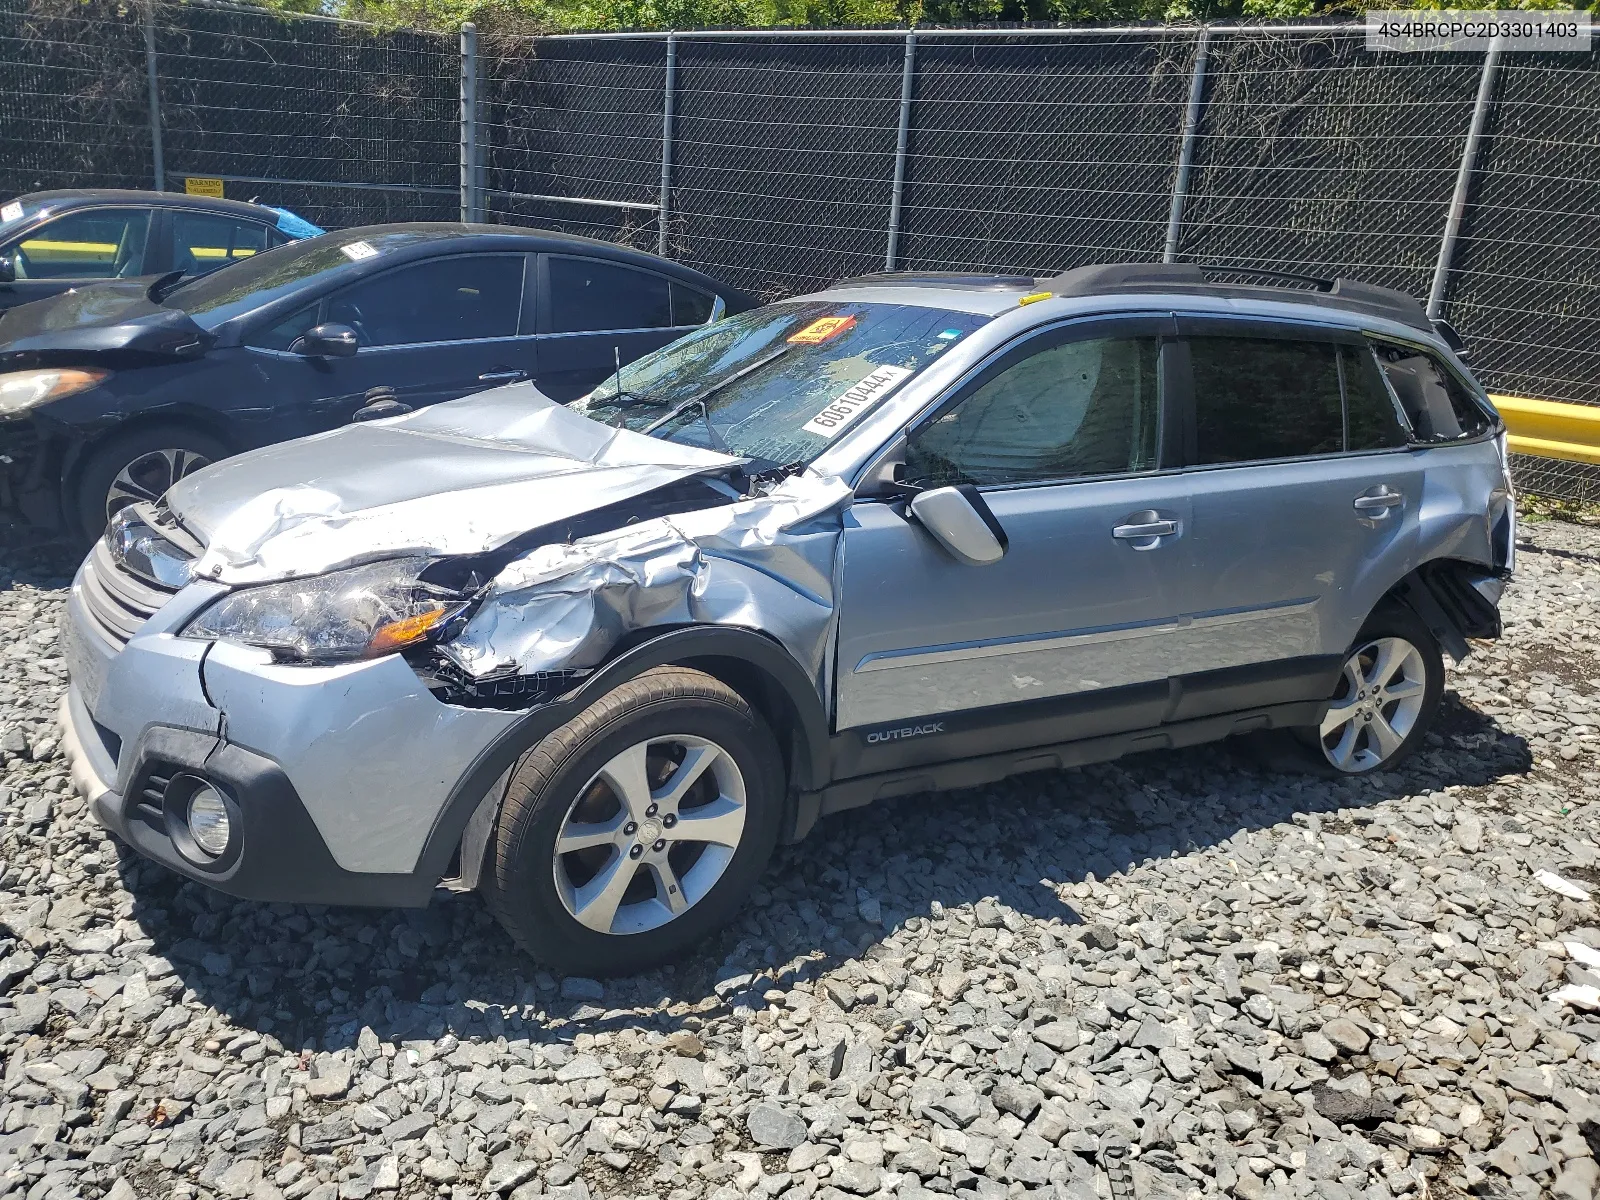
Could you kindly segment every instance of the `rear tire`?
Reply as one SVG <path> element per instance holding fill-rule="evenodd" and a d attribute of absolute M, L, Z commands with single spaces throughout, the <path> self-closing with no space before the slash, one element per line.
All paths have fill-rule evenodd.
<path fill-rule="evenodd" d="M 1303 742 L 1325 770 L 1345 776 L 1395 768 L 1418 749 L 1436 719 L 1444 689 L 1445 669 L 1439 644 L 1422 620 L 1410 608 L 1387 602 L 1373 612 L 1350 647 L 1328 712 L 1319 727 L 1298 731 Z"/>
<path fill-rule="evenodd" d="M 228 456 L 229 450 L 219 439 L 193 428 L 175 425 L 151 427 L 113 436 L 86 458 L 77 475 L 72 510 L 68 515 L 89 543 L 101 536 L 111 515 L 119 508 L 140 500 L 157 500 L 172 484 L 192 472 Z"/>
<path fill-rule="evenodd" d="M 771 857 L 779 831 L 785 782 L 779 747 L 765 722 L 743 697 L 715 678 L 689 668 L 670 666 L 651 670 L 604 696 L 523 756 L 506 790 L 480 887 L 488 907 L 519 945 L 537 959 L 563 972 L 593 976 L 635 973 L 673 959 L 740 914 L 747 894 Z"/>

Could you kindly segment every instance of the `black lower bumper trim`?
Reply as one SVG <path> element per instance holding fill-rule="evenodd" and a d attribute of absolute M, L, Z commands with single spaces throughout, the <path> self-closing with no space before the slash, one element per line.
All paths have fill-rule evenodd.
<path fill-rule="evenodd" d="M 238 897 L 254 901 L 390 907 L 424 907 L 439 880 L 421 875 L 353 872 L 338 865 L 285 773 L 271 759 L 205 734 L 154 726 L 140 740 L 122 793 L 108 791 L 95 802 L 98 819 L 140 854 L 190 879 Z M 184 856 L 171 838 L 158 796 L 167 779 L 180 772 L 212 782 L 234 799 L 243 825 L 236 840 L 237 850 L 215 864 L 202 865 Z"/>

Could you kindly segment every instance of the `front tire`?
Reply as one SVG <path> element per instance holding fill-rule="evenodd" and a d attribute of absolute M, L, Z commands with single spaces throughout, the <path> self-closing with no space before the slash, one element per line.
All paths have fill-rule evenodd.
<path fill-rule="evenodd" d="M 1349 650 L 1327 714 L 1317 729 L 1309 732 L 1326 765 L 1342 774 L 1361 774 L 1393 768 L 1416 751 L 1436 718 L 1444 690 L 1445 670 L 1439 644 L 1422 620 L 1408 608 L 1387 603 L 1370 616 Z"/>
<path fill-rule="evenodd" d="M 779 831 L 785 784 L 779 747 L 766 723 L 744 698 L 716 678 L 685 667 L 661 667 L 622 684 L 525 754 L 506 789 L 480 888 L 490 909 L 519 945 L 540 961 L 567 973 L 600 976 L 635 973 L 675 958 L 740 913 L 745 897 L 771 856 Z"/>
<path fill-rule="evenodd" d="M 110 517 L 123 506 L 143 500 L 156 501 L 171 485 L 200 468 L 228 456 L 229 451 L 218 439 L 198 430 L 177 426 L 158 426 L 113 436 L 89 455 L 78 472 L 71 516 L 90 543 L 101 536 Z"/>

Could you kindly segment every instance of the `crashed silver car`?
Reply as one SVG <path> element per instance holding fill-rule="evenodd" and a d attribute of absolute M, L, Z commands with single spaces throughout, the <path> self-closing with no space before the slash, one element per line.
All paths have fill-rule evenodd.
<path fill-rule="evenodd" d="M 820 816 L 890 797 L 1275 728 L 1293 730 L 1320 770 L 1357 773 L 1392 767 L 1424 742 L 1444 687 L 1443 657 L 1499 632 L 1498 596 L 1512 566 L 1513 514 L 1501 423 L 1445 336 L 1406 295 L 1340 280 L 1283 287 L 1176 266 L 1088 267 L 1046 280 L 1001 276 L 873 276 L 716 322 L 640 360 L 567 408 L 524 384 L 250 453 L 209 467 L 116 519 L 73 583 L 65 637 L 72 684 L 61 714 L 75 781 L 100 821 L 144 855 L 233 895 L 275 901 L 422 906 L 445 877 L 476 887 L 521 946 L 555 967 L 586 973 L 630 972 L 671 957 L 735 915 L 776 845 L 803 837 Z"/>

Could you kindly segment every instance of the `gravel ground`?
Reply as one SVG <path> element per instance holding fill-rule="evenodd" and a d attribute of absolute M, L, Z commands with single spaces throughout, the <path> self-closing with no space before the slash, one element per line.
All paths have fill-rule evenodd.
<path fill-rule="evenodd" d="M 1600 1147 L 1600 1016 L 1556 998 L 1565 985 L 1593 986 L 1600 883 L 1600 530 L 1528 524 L 1504 642 L 1479 648 L 1453 685 L 1433 744 L 1404 770 L 1353 782 L 1275 770 L 1271 747 L 1223 746 L 1021 779 L 980 791 L 919 798 L 832 819 L 770 869 L 743 922 L 691 963 L 624 982 L 553 978 L 519 955 L 473 896 L 442 893 L 426 912 L 346 911 L 234 902 L 119 852 L 70 794 L 52 723 L 65 672 L 54 654 L 62 568 L 36 552 L 0 550 L 0 860 L 0 1197 L 168 1198 L 655 1197 L 665 1200 L 1060 1197 L 1554 1196 L 1593 1200 Z"/>

